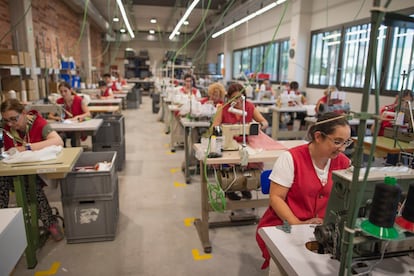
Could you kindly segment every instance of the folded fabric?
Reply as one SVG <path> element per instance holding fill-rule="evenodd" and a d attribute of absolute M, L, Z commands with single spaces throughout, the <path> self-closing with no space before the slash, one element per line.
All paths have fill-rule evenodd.
<path fill-rule="evenodd" d="M 35 151 L 26 151 L 20 152 L 13 148 L 6 152 L 5 157 L 2 161 L 9 164 L 16 163 L 32 162 L 45 161 L 49 160 L 56 159 L 57 155 L 62 151 L 63 147 L 61 146 L 54 146 L 54 145 Z"/>
<path fill-rule="evenodd" d="M 273 139 L 261 131 L 260 130 L 258 135 L 252 135 L 248 136 L 248 142 L 249 146 L 255 149 L 272 150 L 285 150 L 288 148 L 279 142 Z"/>

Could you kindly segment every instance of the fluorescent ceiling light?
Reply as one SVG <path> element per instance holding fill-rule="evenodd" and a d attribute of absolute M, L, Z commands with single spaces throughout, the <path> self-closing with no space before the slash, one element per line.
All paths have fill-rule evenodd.
<path fill-rule="evenodd" d="M 172 40 L 184 22 L 184 20 L 185 22 L 192 11 L 199 2 L 201 0 L 194 0 L 190 6 L 189 6 L 184 15 L 177 24 L 172 33 L 170 34 L 169 39 Z"/>
<path fill-rule="evenodd" d="M 236 27 L 252 19 L 257 16 L 262 14 L 275 7 L 285 2 L 287 0 L 279 0 L 274 2 L 273 2 L 270 4 L 245 17 L 237 21 L 221 30 L 217 32 L 212 35 L 212 38 L 215 38 Z"/>
<path fill-rule="evenodd" d="M 124 6 L 122 2 L 122 0 L 117 0 L 117 3 L 121 12 L 124 22 L 126 26 L 131 37 L 132 38 L 136 37 L 135 36 L 130 24 L 128 20 Z"/>
<path fill-rule="evenodd" d="M 157 19 L 153 18 L 151 18 L 150 21 L 150 23 L 155 24 L 157 23 Z"/>
<path fill-rule="evenodd" d="M 189 25 L 189 21 L 187 20 L 182 23 L 185 25 Z"/>
<path fill-rule="evenodd" d="M 113 20 L 113 22 L 119 22 L 119 18 L 118 17 L 114 17 Z"/>
<path fill-rule="evenodd" d="M 151 29 L 149 31 L 150 34 L 155 34 L 155 30 Z"/>
<path fill-rule="evenodd" d="M 121 33 L 125 33 L 126 31 L 126 29 L 125 28 L 121 28 L 120 31 Z"/>

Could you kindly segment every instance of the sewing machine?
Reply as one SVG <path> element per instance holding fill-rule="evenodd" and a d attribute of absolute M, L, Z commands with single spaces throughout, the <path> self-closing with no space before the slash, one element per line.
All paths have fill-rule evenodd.
<path fill-rule="evenodd" d="M 384 176 L 390 176 L 395 177 L 403 192 L 407 192 L 409 184 L 414 182 L 414 170 L 407 167 L 374 167 L 370 169 L 366 187 L 359 211 L 353 249 L 353 259 L 373 259 L 380 258 L 381 254 L 385 248 L 385 256 L 398 256 L 407 255 L 409 252 L 414 253 L 414 233 L 405 232 L 405 237 L 397 240 L 389 241 L 381 240 L 371 236 L 359 229 L 358 224 L 364 219 L 368 219 L 376 184 L 380 183 L 384 183 Z M 334 182 L 330 196 L 323 224 L 315 227 L 314 235 L 316 239 L 321 246 L 317 252 L 332 254 L 333 258 L 340 260 L 343 231 L 348 214 L 349 206 L 356 199 L 350 198 L 351 192 L 350 190 L 353 174 L 352 170 L 348 169 L 333 172 L 332 177 Z M 364 167 L 360 172 L 359 183 L 361 182 L 365 173 Z"/>
<path fill-rule="evenodd" d="M 243 135 L 244 132 L 246 135 L 258 135 L 259 131 L 259 124 L 255 122 L 253 123 L 249 123 L 245 124 L 245 127 L 243 132 L 243 125 L 241 124 L 222 124 L 221 129 L 222 127 L 222 133 L 224 137 L 223 151 L 224 150 L 228 150 L 226 151 L 234 150 L 238 150 L 239 148 L 239 144 L 233 138 L 234 136 L 238 136 Z"/>

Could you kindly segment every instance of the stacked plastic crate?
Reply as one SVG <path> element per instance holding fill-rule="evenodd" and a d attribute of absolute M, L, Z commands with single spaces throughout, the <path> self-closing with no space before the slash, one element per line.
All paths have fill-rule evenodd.
<path fill-rule="evenodd" d="M 99 118 L 103 119 L 103 123 L 98 130 L 95 136 L 92 137 L 93 151 L 95 152 L 112 151 L 116 151 L 117 153 L 116 167 L 118 171 L 122 171 L 125 160 L 125 127 L 124 116 L 119 114 L 100 114 L 95 118 Z"/>
<path fill-rule="evenodd" d="M 61 185 L 62 204 L 65 222 L 65 234 L 67 243 L 79 243 L 111 240 L 115 239 L 117 225 L 119 214 L 118 177 L 115 166 L 116 152 L 112 151 L 106 152 L 83 152 L 76 163 L 73 171 L 69 173 L 66 178 L 62 180 Z"/>

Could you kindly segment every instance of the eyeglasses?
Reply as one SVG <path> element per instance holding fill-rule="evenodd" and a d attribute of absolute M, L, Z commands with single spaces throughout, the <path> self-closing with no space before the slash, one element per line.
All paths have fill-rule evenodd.
<path fill-rule="evenodd" d="M 2 122 L 5 123 L 16 123 L 19 119 L 21 114 L 16 115 L 18 116 L 14 116 L 7 119 L 6 118 L 2 118 Z"/>
<path fill-rule="evenodd" d="M 354 141 L 350 138 L 344 141 L 340 139 L 335 139 L 323 132 L 321 132 L 322 135 L 326 137 L 330 140 L 332 141 L 335 146 L 335 147 L 339 148 L 344 147 L 346 148 L 350 146 L 353 142 Z"/>

